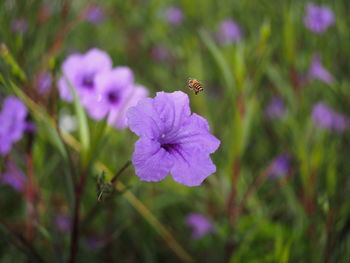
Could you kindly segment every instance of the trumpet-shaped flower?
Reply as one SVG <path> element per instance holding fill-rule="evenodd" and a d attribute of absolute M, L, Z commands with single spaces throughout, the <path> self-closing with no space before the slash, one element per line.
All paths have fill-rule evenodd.
<path fill-rule="evenodd" d="M 87 53 L 83 55 L 79 54 L 74 54 L 68 57 L 64 62 L 62 68 L 63 77 L 59 81 L 58 86 L 60 95 L 62 99 L 68 102 L 72 102 L 73 98 L 69 85 L 75 90 L 81 101 L 84 106 L 88 108 L 91 96 L 95 96 L 96 87 L 95 82 L 95 78 L 97 74 L 103 72 L 108 71 L 112 69 L 112 62 L 108 54 L 98 49 L 90 49 Z"/>
<path fill-rule="evenodd" d="M 206 235 L 207 234 L 213 232 L 214 230 L 213 224 L 211 222 L 207 217 L 202 214 L 198 213 L 190 213 L 186 218 L 186 223 L 191 229 L 192 227 L 192 234 L 191 234 L 193 239 L 199 239 Z"/>
<path fill-rule="evenodd" d="M 331 131 L 335 131 L 340 133 L 345 131 L 349 126 L 349 121 L 347 117 L 340 113 L 335 111 L 329 107 L 323 102 L 319 102 L 313 107 L 312 116 L 313 121 L 316 126 L 317 127 Z"/>
<path fill-rule="evenodd" d="M 13 162 L 9 161 L 7 163 L 7 167 L 6 172 L 0 175 L 0 183 L 2 184 L 11 186 L 12 188 L 18 192 L 24 192 L 27 180 L 27 179 L 22 172 L 22 171 L 17 168 Z"/>
<path fill-rule="evenodd" d="M 96 96 L 90 96 L 88 111 L 91 117 L 97 120 L 104 119 L 108 113 L 107 122 L 111 125 L 121 129 L 127 127 L 126 112 L 131 106 L 135 106 L 140 99 L 147 97 L 148 93 L 147 89 L 134 83 L 134 77 L 132 71 L 127 67 L 118 67 L 113 70 L 101 73 L 97 75 L 95 80 L 96 88 Z"/>
<path fill-rule="evenodd" d="M 313 32 L 317 34 L 323 34 L 330 26 L 334 24 L 335 21 L 334 16 L 332 10 L 324 6 L 319 6 L 313 3 L 308 3 L 306 7 L 306 13 L 304 19 L 304 23 L 307 28 Z"/>
<path fill-rule="evenodd" d="M 312 59 L 311 65 L 309 71 L 309 76 L 311 79 L 315 79 L 319 80 L 328 84 L 332 84 L 334 81 L 334 79 L 331 73 L 327 70 L 324 67 L 321 63 L 321 58 L 319 54 L 315 54 Z"/>
<path fill-rule="evenodd" d="M 0 155 L 4 155 L 8 154 L 11 150 L 13 144 L 21 139 L 25 130 L 27 126 L 26 118 L 27 114 L 27 109 L 23 103 L 17 98 L 13 96 L 8 96 L 4 101 L 1 113 L 0 114 Z"/>
<path fill-rule="evenodd" d="M 243 31 L 239 24 L 234 21 L 235 20 L 229 19 L 225 19 L 221 21 L 218 34 L 217 36 L 219 41 L 222 45 L 226 45 L 238 42 L 243 38 Z"/>
<path fill-rule="evenodd" d="M 211 160 L 210 154 L 216 151 L 220 144 L 219 140 L 209 132 L 209 126 L 206 120 L 202 117 L 196 114 L 191 114 L 188 96 L 180 90 L 172 93 L 158 92 L 155 98 L 148 98 L 140 100 L 136 106 L 129 109 L 127 113 L 128 123 L 131 130 L 141 137 L 136 143 L 132 159 L 137 174 L 141 180 L 154 182 L 162 180 L 170 173 L 177 182 L 187 186 L 197 186 L 201 184 L 205 178 L 216 171 L 216 167 Z"/>

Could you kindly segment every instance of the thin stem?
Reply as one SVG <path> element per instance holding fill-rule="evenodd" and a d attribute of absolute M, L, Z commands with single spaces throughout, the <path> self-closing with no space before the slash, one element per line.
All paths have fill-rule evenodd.
<path fill-rule="evenodd" d="M 79 235 L 80 211 L 81 201 L 87 176 L 88 173 L 85 169 L 81 174 L 79 183 L 75 186 L 75 195 L 74 193 L 75 198 L 73 216 L 73 224 L 71 234 L 70 258 L 68 262 L 72 263 L 76 262 L 76 258 L 78 249 Z"/>
<path fill-rule="evenodd" d="M 99 210 L 103 208 L 103 206 L 98 202 L 97 202 L 90 211 L 85 218 L 83 224 L 85 224 L 89 221 L 97 214 Z M 131 164 L 131 162 L 129 159 L 124 165 L 114 176 L 110 181 L 108 184 L 110 185 L 114 184 L 117 180 L 123 173 Z M 105 201 L 111 200 L 115 195 L 116 195 L 117 191 L 113 191 L 108 197 Z M 100 201 L 104 191 L 104 187 L 103 187 L 99 195 L 98 200 L 99 201 Z"/>

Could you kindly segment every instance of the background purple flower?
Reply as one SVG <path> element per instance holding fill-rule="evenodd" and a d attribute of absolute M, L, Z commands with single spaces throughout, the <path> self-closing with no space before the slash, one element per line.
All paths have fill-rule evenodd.
<path fill-rule="evenodd" d="M 42 71 L 44 72 L 40 72 L 37 79 L 38 91 L 40 94 L 44 94 L 48 92 L 49 92 L 50 89 L 52 84 L 52 78 L 50 72 L 46 71 Z"/>
<path fill-rule="evenodd" d="M 209 132 L 209 126 L 206 120 L 197 114 L 191 114 L 188 95 L 180 91 L 177 91 L 172 93 L 158 92 L 155 98 L 147 98 L 142 100 L 134 107 L 130 108 L 127 114 L 129 126 L 131 130 L 141 137 L 136 143 L 132 159 L 136 172 L 140 179 L 146 181 L 159 181 L 163 179 L 170 173 L 171 173 L 175 181 L 188 186 L 196 186 L 201 184 L 205 178 L 216 171 L 216 166 L 211 162 L 210 154 L 216 151 L 219 146 L 220 141 Z"/>
<path fill-rule="evenodd" d="M 287 175 L 288 172 L 290 168 L 290 155 L 287 153 L 283 153 L 276 157 L 272 162 L 270 167 L 269 176 L 272 178 L 276 178 Z"/>
<path fill-rule="evenodd" d="M 67 215 L 63 214 L 59 214 L 54 217 L 54 223 L 58 230 L 63 233 L 66 233 L 70 231 L 72 223 L 71 217 L 70 217 Z"/>
<path fill-rule="evenodd" d="M 25 33 L 28 29 L 28 24 L 27 20 L 20 18 L 18 19 L 14 19 L 11 24 L 11 28 L 12 32 L 19 33 Z"/>
<path fill-rule="evenodd" d="M 105 15 L 103 9 L 99 6 L 91 6 L 87 11 L 85 17 L 85 19 L 91 23 L 96 25 L 102 23 L 104 19 Z"/>
<path fill-rule="evenodd" d="M 206 235 L 206 234 L 210 233 L 214 231 L 214 228 L 211 222 L 207 217 L 202 214 L 198 213 L 190 213 L 186 218 L 186 223 L 191 229 L 192 227 L 192 233 L 191 235 L 193 239 L 199 239 Z"/>
<path fill-rule="evenodd" d="M 168 23 L 172 25 L 180 25 L 183 21 L 183 14 L 182 10 L 178 7 L 174 6 L 171 6 L 166 9 L 164 13 L 165 14 L 165 18 Z"/>
<path fill-rule="evenodd" d="M 169 49 L 162 45 L 157 45 L 153 47 L 152 47 L 151 51 L 151 55 L 154 60 L 158 61 L 163 62 L 169 59 L 171 55 Z"/>
<path fill-rule="evenodd" d="M 307 28 L 313 32 L 317 34 L 321 34 L 323 33 L 335 22 L 333 12 L 328 8 L 323 6 L 319 6 L 313 3 L 308 3 L 306 7 L 306 13 L 304 19 L 304 23 Z"/>
<path fill-rule="evenodd" d="M 348 128 L 348 124 L 349 122 L 347 117 L 346 117 L 342 114 L 335 111 L 329 107 L 323 102 L 319 102 L 313 107 L 312 116 L 313 121 L 316 126 L 331 131 L 343 132 L 344 131 Z"/>
<path fill-rule="evenodd" d="M 3 104 L 2 110 L 0 114 L 0 155 L 4 155 L 8 154 L 11 150 L 13 144 L 21 139 L 26 128 L 26 123 L 27 109 L 23 103 L 17 98 L 13 96 L 8 96 L 5 100 Z"/>
<path fill-rule="evenodd" d="M 108 71 L 112 69 L 112 62 L 108 54 L 98 49 L 90 49 L 87 53 L 83 55 L 79 54 L 74 54 L 70 56 L 63 62 L 62 71 L 63 75 L 58 84 L 59 92 L 62 99 L 68 102 L 72 102 L 73 98 L 67 82 L 68 81 L 76 91 L 81 101 L 84 106 L 88 107 L 89 97 L 92 96 L 96 96 L 95 78 L 97 74 L 103 72 Z"/>
<path fill-rule="evenodd" d="M 18 169 L 13 162 L 9 161 L 7 163 L 7 167 L 5 173 L 1 174 L 0 177 L 0 183 L 2 184 L 11 186 L 12 188 L 18 192 L 24 192 L 27 180 L 27 179 L 24 175 L 21 170 Z"/>
<path fill-rule="evenodd" d="M 334 79 L 331 73 L 326 70 L 321 63 L 321 58 L 319 54 L 315 54 L 312 59 L 312 62 L 309 70 L 309 74 L 308 74 L 310 79 L 316 79 L 324 82 L 328 84 L 332 84 L 334 81 Z"/>
<path fill-rule="evenodd" d="M 281 119 L 285 116 L 285 112 L 286 112 L 284 103 L 281 97 L 273 97 L 270 101 L 268 105 L 265 110 L 266 116 L 270 119 Z"/>
<path fill-rule="evenodd" d="M 108 114 L 107 120 L 109 124 L 118 128 L 125 128 L 127 125 L 125 114 L 129 107 L 136 105 L 139 99 L 147 97 L 148 91 L 144 87 L 135 85 L 134 82 L 134 77 L 132 71 L 127 67 L 118 67 L 113 70 L 101 73 L 97 75 L 95 80 L 96 86 L 96 96 L 90 97 L 90 100 L 88 104 L 88 111 L 91 117 L 97 120 L 101 120 Z"/>
<path fill-rule="evenodd" d="M 225 19 L 223 20 L 222 20 L 219 27 L 219 31 L 217 35 L 218 41 L 223 45 L 231 44 L 237 42 L 241 40 L 243 36 L 243 32 L 241 28 L 234 20 L 230 19 Z"/>

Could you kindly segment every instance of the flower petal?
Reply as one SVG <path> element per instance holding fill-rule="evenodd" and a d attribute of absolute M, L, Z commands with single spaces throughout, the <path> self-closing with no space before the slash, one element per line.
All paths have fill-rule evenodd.
<path fill-rule="evenodd" d="M 188 95 L 180 91 L 177 91 L 172 93 L 158 92 L 154 100 L 154 105 L 155 109 L 158 114 L 163 125 L 163 133 L 171 134 L 179 129 L 183 122 L 185 122 L 191 113 L 189 105 L 189 100 Z"/>
<path fill-rule="evenodd" d="M 136 105 L 142 99 L 147 97 L 148 95 L 148 90 L 143 86 L 137 85 L 133 87 L 133 88 L 129 93 L 126 99 L 121 107 L 117 112 L 112 110 L 108 118 L 108 122 L 110 125 L 114 125 L 117 129 L 123 129 L 127 127 L 127 121 L 126 114 L 129 109 L 130 108 Z"/>
<path fill-rule="evenodd" d="M 202 117 L 196 114 L 192 114 L 190 118 L 184 123 L 182 128 L 178 130 L 177 134 L 173 136 L 167 143 L 174 143 L 184 145 L 189 148 L 197 149 L 197 150 L 208 153 L 212 153 L 216 151 L 220 145 L 220 141 L 214 136 L 209 132 L 209 126 L 207 121 Z"/>
<path fill-rule="evenodd" d="M 85 68 L 86 71 L 90 71 L 99 72 L 107 71 L 112 69 L 112 61 L 108 54 L 105 52 L 101 50 L 94 48 L 95 49 L 91 49 L 83 56 L 83 60 L 80 62 L 82 63 L 81 67 Z"/>
<path fill-rule="evenodd" d="M 162 148 L 161 148 L 159 143 L 151 140 L 147 138 L 140 138 L 135 144 L 135 150 L 133 154 L 132 161 L 135 167 L 136 171 L 136 175 L 140 177 L 141 180 L 146 181 L 151 181 L 155 182 L 164 179 L 168 174 L 173 164 L 173 161 L 170 157 L 169 153 Z"/>
<path fill-rule="evenodd" d="M 138 104 L 134 107 L 130 108 L 127 113 L 128 124 L 131 130 L 139 136 L 144 136 L 150 139 L 158 138 L 162 131 L 162 126 L 158 115 L 155 110 L 153 106 L 153 99 L 149 98 L 141 99 Z"/>
<path fill-rule="evenodd" d="M 216 167 L 213 163 L 209 155 L 197 149 L 194 149 L 190 147 L 180 147 L 177 151 L 172 153 L 174 164 L 171 170 L 171 173 L 175 181 L 181 184 L 188 186 L 197 186 L 201 184 L 204 180 L 207 177 L 216 171 Z"/>

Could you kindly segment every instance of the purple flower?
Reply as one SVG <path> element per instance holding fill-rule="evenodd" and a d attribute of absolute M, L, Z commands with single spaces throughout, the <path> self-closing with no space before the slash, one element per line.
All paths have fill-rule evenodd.
<path fill-rule="evenodd" d="M 307 28 L 313 32 L 317 34 L 321 34 L 325 32 L 330 26 L 334 24 L 335 21 L 333 13 L 329 8 L 323 6 L 319 6 L 313 3 L 308 3 L 306 7 L 306 13 L 304 19 L 304 23 Z"/>
<path fill-rule="evenodd" d="M 202 214 L 198 213 L 190 213 L 186 218 L 186 223 L 191 229 L 192 227 L 192 238 L 195 239 L 199 239 L 203 237 L 205 235 L 214 231 L 214 228 L 210 220 Z"/>
<path fill-rule="evenodd" d="M 11 28 L 12 32 L 17 33 L 25 33 L 28 29 L 28 24 L 27 20 L 21 18 L 13 20 L 11 24 Z"/>
<path fill-rule="evenodd" d="M 314 123 L 317 127 L 331 131 L 341 132 L 345 131 L 348 127 L 349 119 L 342 114 L 335 111 L 329 107 L 323 102 L 318 102 L 313 108 L 312 114 L 312 118 Z"/>
<path fill-rule="evenodd" d="M 63 233 L 69 232 L 71 228 L 72 222 L 71 218 L 67 215 L 63 214 L 59 214 L 54 217 L 54 223 L 58 230 Z"/>
<path fill-rule="evenodd" d="M 225 19 L 221 21 L 218 34 L 217 35 L 218 40 L 222 45 L 226 45 L 238 42 L 242 39 L 243 35 L 243 32 L 241 28 L 234 20 L 230 19 Z"/>
<path fill-rule="evenodd" d="M 268 105 L 265 110 L 266 116 L 270 119 L 282 119 L 285 115 L 285 106 L 283 101 L 282 98 L 278 97 L 273 97 Z"/>
<path fill-rule="evenodd" d="M 104 19 L 104 13 L 103 9 L 99 6 L 91 6 L 87 11 L 85 17 L 85 19 L 91 23 L 96 25 L 102 23 Z"/>
<path fill-rule="evenodd" d="M 105 243 L 105 239 L 101 237 L 95 236 L 91 236 L 86 239 L 86 246 L 90 249 L 95 251 L 103 247 Z"/>
<path fill-rule="evenodd" d="M 285 176 L 288 172 L 290 168 L 290 155 L 287 153 L 283 153 L 276 157 L 272 162 L 270 167 L 269 176 L 272 178 L 277 178 L 283 176 Z"/>
<path fill-rule="evenodd" d="M 4 155 L 8 154 L 11 150 L 13 144 L 21 139 L 26 128 L 27 122 L 26 124 L 27 109 L 23 103 L 17 98 L 13 96 L 9 96 L 5 99 L 0 116 L 0 155 Z"/>
<path fill-rule="evenodd" d="M 0 175 L 0 183 L 2 184 L 11 186 L 12 188 L 18 192 L 24 192 L 27 180 L 27 179 L 21 171 L 15 166 L 13 162 L 9 161 L 7 163 L 7 168 L 5 172 L 5 173 Z"/>
<path fill-rule="evenodd" d="M 37 81 L 38 88 L 38 92 L 41 94 L 45 94 L 46 93 L 50 90 L 52 82 L 51 74 L 47 71 L 44 71 L 39 73 Z"/>
<path fill-rule="evenodd" d="M 108 113 L 108 123 L 113 126 L 120 129 L 127 127 L 126 112 L 131 106 L 135 106 L 140 99 L 147 97 L 148 93 L 147 89 L 142 86 L 134 85 L 134 77 L 132 71 L 127 67 L 118 67 L 113 70 L 101 73 L 97 75 L 95 80 L 97 96 L 91 97 L 91 100 L 89 104 L 88 111 L 91 117 L 97 120 L 102 120 Z"/>
<path fill-rule="evenodd" d="M 316 79 L 324 82 L 328 84 L 332 84 L 334 81 L 334 79 L 331 73 L 326 70 L 321 63 L 321 59 L 319 54 L 315 54 L 312 59 L 312 62 L 309 70 L 309 74 L 308 74 L 310 79 Z"/>
<path fill-rule="evenodd" d="M 154 60 L 162 62 L 167 60 L 169 59 L 171 54 L 170 53 L 169 49 L 162 45 L 157 45 L 153 47 L 151 51 L 151 55 Z"/>
<path fill-rule="evenodd" d="M 165 18 L 169 24 L 176 26 L 181 24 L 183 21 L 183 14 L 182 10 L 179 7 L 173 6 L 169 7 L 165 10 Z"/>
<path fill-rule="evenodd" d="M 95 78 L 97 74 L 103 72 L 108 71 L 112 69 L 112 62 L 108 54 L 98 49 L 90 49 L 87 53 L 83 55 L 79 54 L 74 54 L 68 57 L 63 63 L 62 69 L 63 77 L 59 81 L 58 86 L 60 95 L 62 99 L 68 102 L 72 102 L 73 98 L 68 83 L 70 83 L 77 93 L 83 105 L 88 108 L 89 107 L 88 103 L 91 99 L 90 96 L 96 96 Z"/>
<path fill-rule="evenodd" d="M 216 171 L 216 167 L 211 160 L 210 154 L 216 151 L 221 142 L 209 132 L 209 126 L 206 120 L 202 117 L 196 114 L 192 114 L 189 105 L 189 100 L 188 95 L 180 91 L 177 91 L 172 93 L 158 92 L 155 98 L 148 98 L 140 100 L 137 106 L 130 108 L 127 114 L 129 128 L 141 138 L 136 142 L 132 160 L 136 170 L 136 174 L 141 180 L 154 182 L 163 180 L 170 172 L 177 183 L 189 186 L 197 186 L 201 184 L 205 178 Z"/>

